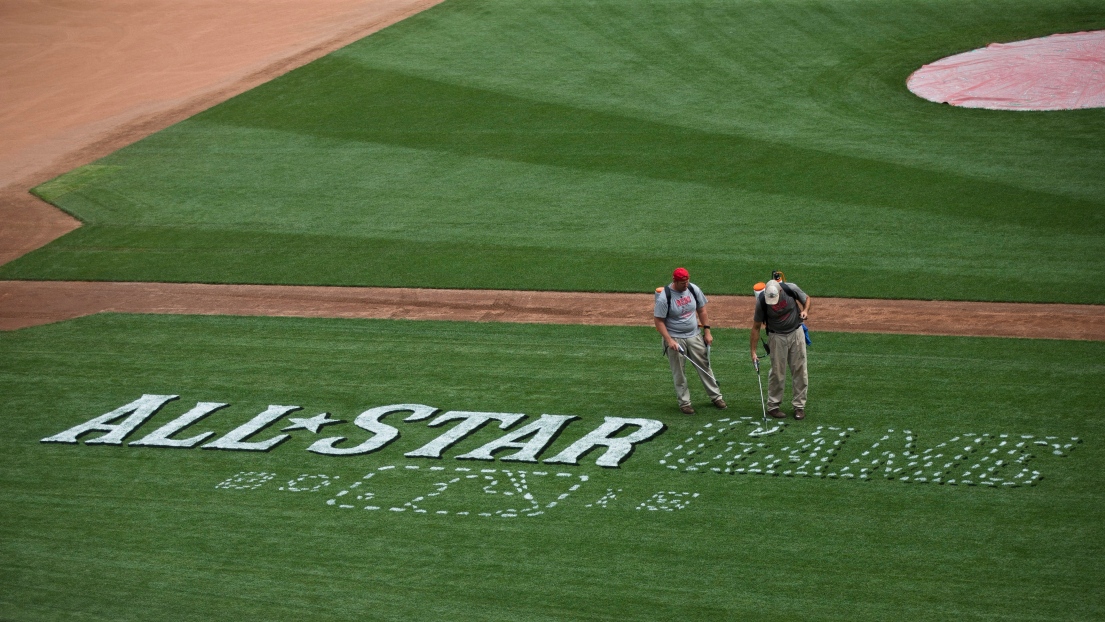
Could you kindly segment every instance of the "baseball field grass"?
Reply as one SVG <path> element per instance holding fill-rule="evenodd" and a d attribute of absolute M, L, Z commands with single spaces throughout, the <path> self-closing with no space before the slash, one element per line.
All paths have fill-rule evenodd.
<path fill-rule="evenodd" d="M 811 416 L 770 436 L 750 436 L 761 414 L 755 377 L 744 355 L 747 332 L 718 330 L 713 364 L 731 408 L 715 411 L 695 385 L 698 416 L 679 415 L 656 334 L 651 329 L 430 322 L 106 315 L 0 334 L 0 410 L 4 432 L 0 439 L 0 619 L 64 619 L 685 620 L 757 619 L 1090 620 L 1103 617 L 1103 422 L 1095 413 L 1105 387 L 1105 343 L 817 333 L 811 356 Z M 406 456 L 460 424 L 405 420 L 412 410 L 381 418 L 400 435 L 374 451 L 337 457 L 307 450 L 323 438 L 345 438 L 332 446 L 350 448 L 380 435 L 351 422 L 370 408 L 397 404 L 449 412 L 526 414 L 507 430 L 492 421 L 431 458 Z M 665 426 L 611 468 L 597 466 L 607 448 L 600 446 L 571 463 L 550 461 L 611 417 L 638 420 L 617 434 L 623 438 L 650 420 Z M 574 416 L 532 463 L 503 460 L 516 449 L 500 449 L 493 459 L 457 459 L 545 415 Z M 115 444 L 98 444 L 116 427 L 74 435 L 73 442 L 44 442 L 145 396 L 165 396 L 161 409 Z M 274 405 L 300 406 L 237 442 L 261 443 L 289 436 L 267 451 L 200 448 L 228 437 Z M 149 447 L 149 438 L 201 402 L 227 405 L 162 439 L 181 441 L 212 433 L 189 447 Z M 322 413 L 342 422 L 280 431 Z M 124 425 L 123 413 L 101 425 Z"/>
<path fill-rule="evenodd" d="M 1105 27 L 1105 8 L 1093 0 L 727 1 L 583 1 L 451 0 L 36 189 L 37 194 L 86 222 L 82 228 L 0 270 L 0 278 L 176 281 L 624 291 L 651 291 L 674 264 L 712 275 L 716 293 L 741 293 L 775 268 L 784 268 L 813 295 L 964 300 L 1105 303 L 1105 111 L 1024 113 L 960 109 L 921 100 L 906 91 L 905 78 L 924 63 L 994 42 Z M 1078 286 L 1054 293 L 1056 277 Z"/>
<path fill-rule="evenodd" d="M 730 409 L 715 410 L 692 378 L 697 416 L 679 414 L 656 331 L 635 327 L 104 314 L 0 335 L 0 619 L 248 620 L 1099 620 L 1105 617 L 1105 422 L 1096 414 L 1105 392 L 1105 342 L 814 333 L 809 417 L 763 436 L 757 379 L 747 359 L 748 332 L 718 329 L 712 362 Z M 0 278 L 621 291 L 650 291 L 683 264 L 714 294 L 742 294 L 777 267 L 816 296 L 1105 303 L 1105 111 L 1015 113 L 960 109 L 920 100 L 905 89 L 906 76 L 926 62 L 995 42 L 1105 27 L 1105 8 L 1096 0 L 530 0 L 446 0 L 442 4 L 35 189 L 34 193 L 84 221 L 82 228 L 0 269 Z"/>

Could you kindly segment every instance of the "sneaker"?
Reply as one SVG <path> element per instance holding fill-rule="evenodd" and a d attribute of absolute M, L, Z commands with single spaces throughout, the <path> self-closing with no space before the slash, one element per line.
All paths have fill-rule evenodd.
<path fill-rule="evenodd" d="M 691 415 L 695 413 L 694 407 L 689 404 L 680 406 L 680 411 L 685 414 Z"/>
<path fill-rule="evenodd" d="M 726 410 L 727 406 L 726 402 L 720 397 L 713 400 L 713 403 L 716 408 L 720 410 Z"/>
<path fill-rule="evenodd" d="M 795 411 L 794 415 L 794 419 L 799 420 L 801 420 L 805 418 L 805 414 L 804 409 L 800 408 L 796 408 Z"/>
<path fill-rule="evenodd" d="M 767 414 L 771 417 L 779 419 L 785 418 L 786 416 L 782 411 L 777 408 L 771 408 L 773 409 L 768 409 Z"/>

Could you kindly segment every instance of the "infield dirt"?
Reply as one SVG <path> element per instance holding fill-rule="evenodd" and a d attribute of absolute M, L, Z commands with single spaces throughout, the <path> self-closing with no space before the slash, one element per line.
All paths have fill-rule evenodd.
<path fill-rule="evenodd" d="M 0 264 L 7 263 L 79 227 L 80 222 L 29 194 L 30 188 L 94 160 L 442 1 L 438 0 L 338 0 L 322 4 L 310 1 L 208 0 L 183 5 L 162 0 L 107 0 L 95 3 L 37 2 L 12 5 L 0 25 L 0 90 L 9 95 L 0 102 L 0 196 Z M 319 317 L 357 317 L 625 325 L 650 325 L 651 294 L 624 294 L 145 283 L 0 281 L 0 330 L 11 330 L 105 311 Z M 1105 340 L 1105 306 L 865 300 L 816 298 L 809 325 L 816 330 L 838 331 Z M 727 327 L 747 327 L 752 312 L 751 296 L 713 296 L 714 324 Z M 384 294 L 400 303 L 380 304 Z"/>

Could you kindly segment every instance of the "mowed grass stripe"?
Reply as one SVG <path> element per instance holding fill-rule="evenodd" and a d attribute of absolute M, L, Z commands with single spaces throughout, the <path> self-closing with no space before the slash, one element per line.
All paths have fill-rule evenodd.
<path fill-rule="evenodd" d="M 731 408 L 713 412 L 696 386 L 700 416 L 679 415 L 655 332 L 644 328 L 126 315 L 108 315 L 0 334 L 5 363 L 0 368 L 0 492 L 5 520 L 0 521 L 0 615 L 23 620 L 79 615 L 117 619 L 245 617 L 336 619 L 648 619 L 795 618 L 874 620 L 902 614 L 917 618 L 1095 619 L 1101 612 L 1101 511 L 1102 424 L 1093 414 L 1105 376 L 1101 343 L 818 333 L 813 350 L 810 419 L 792 424 L 773 443 L 795 442 L 820 425 L 856 428 L 836 462 L 859 456 L 891 429 L 915 434 L 919 451 L 968 433 L 1077 437 L 1084 440 L 1064 458 L 1041 454 L 1031 463 L 1045 474 L 1036 485 L 1006 489 L 911 483 L 671 471 L 658 461 L 720 416 L 759 416 L 759 397 L 741 331 L 718 331 L 714 365 Z M 453 458 L 503 433 L 485 428 L 433 461 L 402 457 L 443 430 L 386 418 L 402 431 L 398 441 L 374 454 L 337 459 L 304 451 L 316 438 L 340 435 L 358 441 L 369 435 L 347 423 L 323 428 L 318 436 L 302 430 L 268 453 L 43 444 L 38 441 L 130 401 L 144 393 L 181 394 L 133 436 L 167 422 L 199 401 L 226 401 L 232 405 L 177 436 L 211 430 L 223 434 L 272 404 L 301 404 L 303 417 L 324 411 L 347 422 L 369 406 L 417 401 L 446 409 L 579 415 L 545 457 L 610 415 L 664 420 L 669 428 L 616 469 L 598 469 L 591 454 L 575 466 L 460 461 Z M 400 503 L 435 490 L 430 467 L 562 471 L 590 478 L 579 492 L 542 516 L 517 519 L 336 509 L 324 501 L 370 471 L 378 504 Z M 635 509 L 659 490 L 700 494 L 683 510 L 661 513 Z M 246 471 L 275 473 L 274 479 L 256 490 L 215 489 L 220 482 Z M 494 507 L 479 483 L 432 507 Z M 335 484 L 317 493 L 278 491 L 300 474 L 327 474 Z M 532 491 L 545 500 L 561 489 L 531 474 Z M 606 508 L 587 507 L 612 488 L 618 495 Z"/>
<path fill-rule="evenodd" d="M 1034 114 L 955 109 L 917 99 L 904 88 L 905 77 L 921 64 L 974 47 L 1061 31 L 1105 28 L 1105 15 L 1093 2 L 952 2 L 941 0 L 901 2 L 526 2 L 447 2 L 129 147 L 86 169 L 41 186 L 35 192 L 83 219 L 86 227 L 0 270 L 0 278 L 237 282 L 645 292 L 676 263 L 721 277 L 716 293 L 741 293 L 774 268 L 784 268 L 813 295 L 966 300 L 1051 301 L 1051 282 L 1059 273 L 1079 283 L 1064 299 L 1084 303 L 1105 302 L 1102 280 L 1103 113 L 1097 110 Z"/>

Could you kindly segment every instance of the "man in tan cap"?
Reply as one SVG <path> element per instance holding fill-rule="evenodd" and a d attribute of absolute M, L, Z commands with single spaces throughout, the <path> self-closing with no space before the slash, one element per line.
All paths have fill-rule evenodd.
<path fill-rule="evenodd" d="M 767 405 L 767 414 L 775 418 L 786 418 L 780 408 L 785 386 L 786 368 L 790 367 L 792 382 L 792 404 L 794 408 L 794 418 L 800 420 L 805 418 L 808 383 L 806 341 L 802 325 L 808 316 L 811 300 L 798 286 L 773 279 L 764 286 L 762 294 L 758 295 L 753 320 L 750 343 L 752 361 L 758 363 L 757 347 L 761 328 L 766 324 L 768 335 L 767 349 L 771 360 Z"/>
<path fill-rule="evenodd" d="M 662 336 L 671 369 L 680 410 L 686 414 L 695 414 L 685 373 L 683 358 L 688 358 L 696 368 L 709 397 L 716 408 L 724 410 L 727 406 L 718 387 L 709 361 L 708 348 L 713 342 L 706 309 L 707 299 L 698 287 L 689 282 L 689 272 L 684 268 L 678 268 L 673 272 L 671 285 L 657 289 L 654 305 L 654 322 L 657 330 Z"/>

